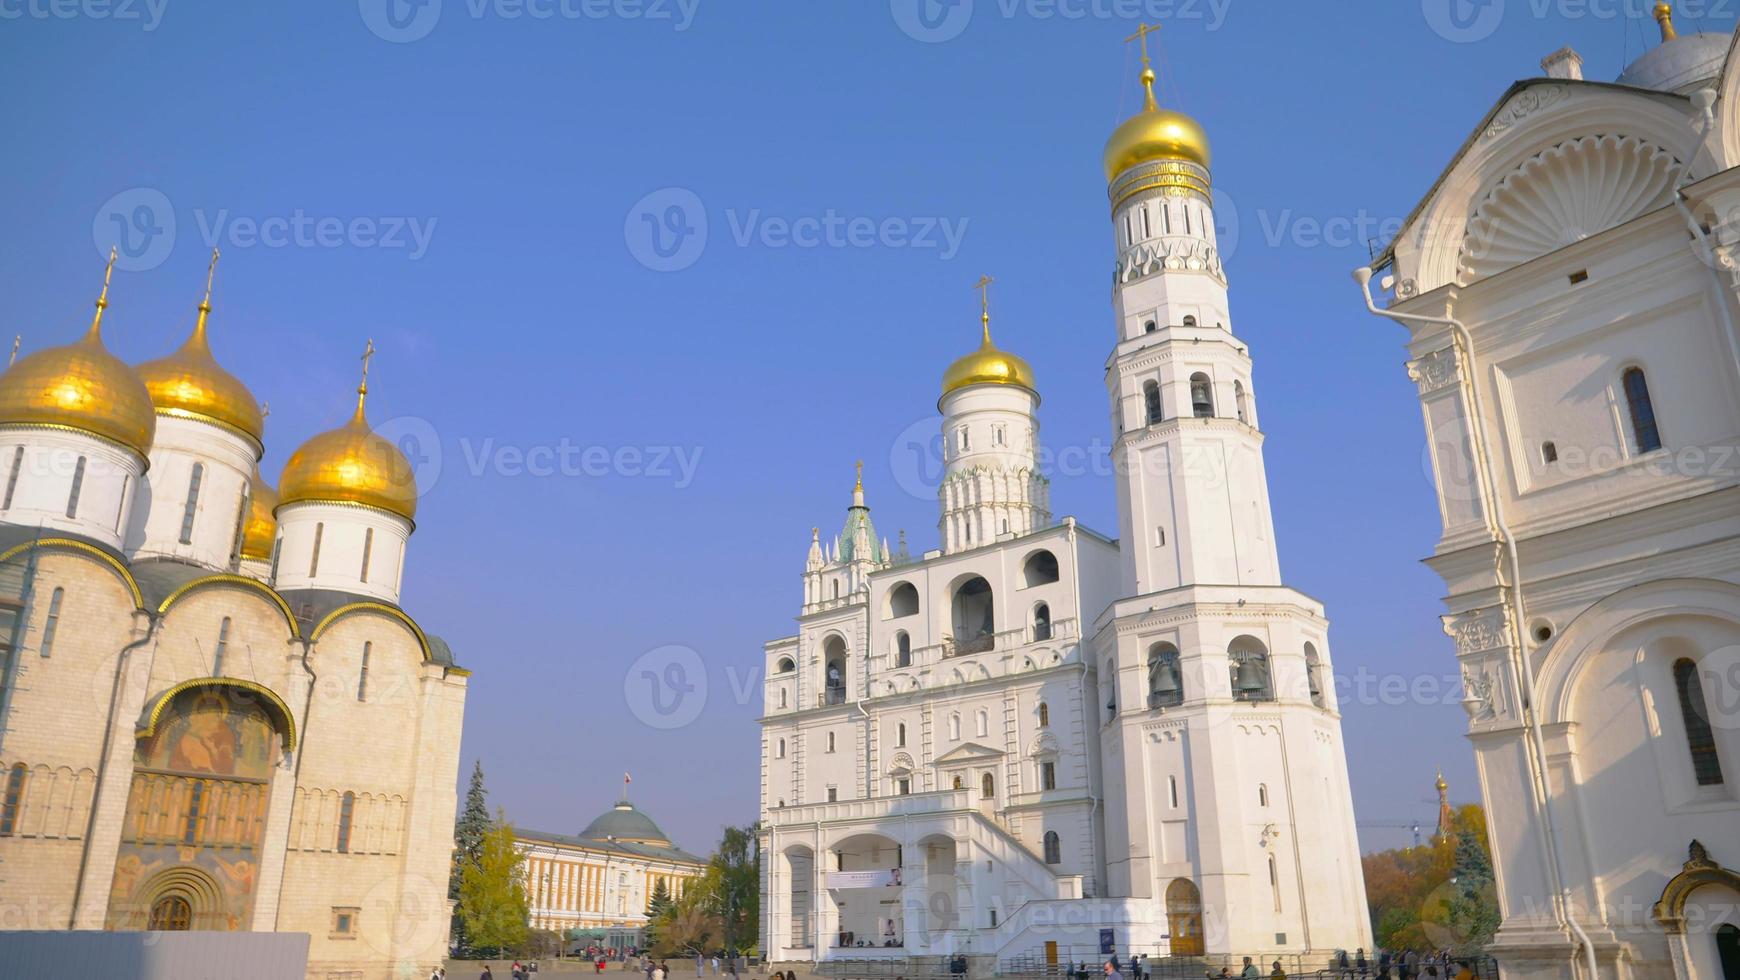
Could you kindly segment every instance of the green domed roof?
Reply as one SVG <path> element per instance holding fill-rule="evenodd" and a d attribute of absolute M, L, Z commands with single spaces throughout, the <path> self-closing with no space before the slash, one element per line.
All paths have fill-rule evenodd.
<path fill-rule="evenodd" d="M 592 821 L 579 836 L 589 840 L 636 842 L 669 845 L 671 841 L 652 819 L 624 800 Z"/>

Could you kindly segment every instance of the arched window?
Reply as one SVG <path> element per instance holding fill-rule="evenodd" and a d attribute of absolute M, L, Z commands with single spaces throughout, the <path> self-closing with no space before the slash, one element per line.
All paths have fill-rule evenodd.
<path fill-rule="evenodd" d="M 184 505 L 184 512 L 180 530 L 179 540 L 180 544 L 190 544 L 203 479 L 204 467 L 202 463 L 195 463 L 192 468 L 188 490 Z"/>
<path fill-rule="evenodd" d="M 1198 418 L 1209 418 L 1215 415 L 1213 400 L 1212 387 L 1209 377 L 1204 373 L 1199 372 L 1192 375 L 1190 379 L 1190 389 L 1193 415 Z"/>
<path fill-rule="evenodd" d="M 904 631 L 897 631 L 895 638 L 895 667 L 900 668 L 907 668 L 912 664 L 910 635 Z"/>
<path fill-rule="evenodd" d="M 311 551 L 309 571 L 309 578 L 317 577 L 318 572 L 320 551 L 322 543 L 324 527 L 324 522 L 317 522 Z"/>
<path fill-rule="evenodd" d="M 789 657 L 783 657 L 778 661 L 777 668 L 777 672 L 781 674 L 792 673 L 795 669 L 795 661 Z"/>
<path fill-rule="evenodd" d="M 845 642 L 839 635 L 830 635 L 824 643 L 825 684 L 823 701 L 827 704 L 844 704 L 847 698 L 846 665 L 847 654 Z"/>
<path fill-rule="evenodd" d="M 64 588 L 58 587 L 52 591 L 39 646 L 40 656 L 46 658 L 51 656 L 58 629 L 64 595 Z"/>
<path fill-rule="evenodd" d="M 982 709 L 976 712 L 976 733 L 979 738 L 988 737 L 989 732 L 988 717 L 988 713 Z"/>
<path fill-rule="evenodd" d="M 65 516 L 70 519 L 76 518 L 87 461 L 85 456 L 79 456 L 76 461 Z"/>
<path fill-rule="evenodd" d="M 1313 643 L 1307 642 L 1304 646 L 1309 696 L 1314 705 L 1321 708 L 1325 706 L 1325 698 L 1322 686 L 1320 657 Z"/>
<path fill-rule="evenodd" d="M 784 689 L 779 690 L 779 708 L 784 709 L 788 708 L 788 692 Z"/>
<path fill-rule="evenodd" d="M 1259 784 L 1257 793 L 1259 806 L 1267 808 L 1270 804 L 1269 795 L 1266 784 Z"/>
<path fill-rule="evenodd" d="M 992 774 L 987 772 L 982 775 L 981 780 L 981 795 L 983 799 L 991 799 L 995 797 L 995 780 Z"/>
<path fill-rule="evenodd" d="M 1695 777 L 1699 786 L 1722 785 L 1724 781 L 1698 668 L 1696 663 L 1689 659 L 1680 659 L 1672 667 Z"/>
<path fill-rule="evenodd" d="M 1239 636 L 1228 647 L 1228 657 L 1232 694 L 1236 701 L 1273 701 L 1274 695 L 1271 678 L 1269 657 L 1261 642 L 1250 636 Z"/>
<path fill-rule="evenodd" d="M 1151 380 L 1144 383 L 1143 388 L 1146 424 L 1153 425 L 1163 421 L 1163 408 L 1159 383 Z"/>
<path fill-rule="evenodd" d="M 1049 606 L 1045 603 L 1040 603 L 1035 606 L 1033 614 L 1033 637 L 1036 642 L 1049 641 L 1052 637 L 1052 630 Z"/>
<path fill-rule="evenodd" d="M 1179 705 L 1184 699 L 1180 658 L 1177 648 L 1171 644 L 1162 642 L 1152 645 L 1149 649 L 1148 663 L 1149 707 L 1161 708 Z"/>
<path fill-rule="evenodd" d="M 949 739 L 958 741 L 961 737 L 961 720 L 959 714 L 951 714 L 948 721 Z"/>
<path fill-rule="evenodd" d="M 349 853 L 356 798 L 354 792 L 346 792 L 342 797 L 338 823 L 336 848 L 339 853 Z"/>
<path fill-rule="evenodd" d="M 1041 702 L 1038 707 L 1038 723 L 1040 727 L 1048 727 L 1049 723 L 1049 708 L 1047 703 Z"/>
<path fill-rule="evenodd" d="M 952 789 L 956 790 L 960 790 L 964 788 L 964 781 L 962 776 L 957 774 L 952 778 Z"/>
<path fill-rule="evenodd" d="M 840 582 L 836 579 L 831 584 L 831 598 L 836 599 L 840 598 Z"/>
<path fill-rule="evenodd" d="M 1056 865 L 1061 863 L 1061 842 L 1058 833 L 1054 831 L 1047 831 L 1043 837 L 1043 850 L 1044 860 L 1046 864 Z"/>
<path fill-rule="evenodd" d="M 906 725 L 900 722 L 897 727 L 896 747 L 905 747 L 907 734 Z"/>
<path fill-rule="evenodd" d="M 364 583 L 368 582 L 373 539 L 374 535 L 373 528 L 366 528 L 364 543 L 361 559 L 360 581 Z"/>
<path fill-rule="evenodd" d="M 775 757 L 781 759 L 786 758 L 787 751 L 786 740 L 782 738 L 777 741 Z"/>
<path fill-rule="evenodd" d="M 1058 582 L 1060 577 L 1058 561 L 1052 551 L 1040 550 L 1029 556 L 1024 563 L 1023 570 L 1025 584 L 1029 587 Z"/>
<path fill-rule="evenodd" d="M 1040 763 L 1039 767 L 1040 775 L 1040 788 L 1043 792 L 1056 789 L 1056 765 L 1054 761 L 1047 760 Z"/>
<path fill-rule="evenodd" d="M 1249 423 L 1246 393 L 1242 381 L 1235 380 L 1233 385 L 1237 418 L 1242 423 Z"/>
<path fill-rule="evenodd" d="M 901 582 L 894 586 L 889 593 L 889 618 L 900 618 L 917 614 L 919 610 L 919 598 L 917 590 L 911 583 Z"/>
<path fill-rule="evenodd" d="M 22 812 L 22 804 L 28 773 L 27 765 L 18 762 L 8 771 L 3 794 L 0 798 L 0 837 L 14 836 Z"/>
<path fill-rule="evenodd" d="M 1153 320 L 1149 320 L 1144 323 L 1144 333 L 1152 333 L 1157 331 L 1157 323 Z"/>
<path fill-rule="evenodd" d="M 1282 911 L 1282 901 L 1278 873 L 1278 865 L 1274 855 L 1270 855 L 1268 859 L 1268 868 L 1273 898 L 1274 911 L 1278 912 Z"/>
<path fill-rule="evenodd" d="M 995 648 L 994 594 L 989 584 L 983 577 L 974 576 L 961 584 L 955 591 L 951 605 L 953 629 L 953 651 L 956 655 L 989 652 Z"/>
<path fill-rule="evenodd" d="M 1186 327 L 1195 327 L 1199 324 L 1196 316 L 1192 315 L 1187 315 L 1183 317 L 1182 325 Z"/>
<path fill-rule="evenodd" d="M 1631 367 L 1622 374 L 1623 386 L 1633 430 L 1636 451 L 1641 454 L 1659 449 L 1662 445 L 1646 377 L 1641 368 Z"/>
<path fill-rule="evenodd" d="M 836 735 L 833 731 L 826 732 L 826 746 L 825 751 L 832 754 L 836 749 Z"/>

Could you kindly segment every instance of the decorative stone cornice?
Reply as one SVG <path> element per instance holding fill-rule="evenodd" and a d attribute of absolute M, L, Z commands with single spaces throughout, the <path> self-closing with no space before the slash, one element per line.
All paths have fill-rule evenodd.
<path fill-rule="evenodd" d="M 1422 398 L 1457 384 L 1461 378 L 1455 351 L 1453 347 L 1444 347 L 1407 363 L 1409 376 L 1417 385 Z"/>
<path fill-rule="evenodd" d="M 1566 97 L 1568 92 L 1564 86 L 1548 85 L 1529 88 L 1517 93 L 1497 114 L 1481 135 L 1483 140 L 1491 140 L 1510 129 L 1529 116 L 1555 105 Z"/>

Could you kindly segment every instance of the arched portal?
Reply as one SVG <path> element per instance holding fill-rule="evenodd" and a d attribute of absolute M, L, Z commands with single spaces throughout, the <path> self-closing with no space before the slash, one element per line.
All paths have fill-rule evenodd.
<path fill-rule="evenodd" d="M 813 948 L 814 942 L 814 906 L 813 902 L 814 866 L 814 853 L 810 848 L 798 845 L 786 849 L 784 853 L 789 894 L 789 930 L 787 940 L 791 947 L 801 949 Z"/>
<path fill-rule="evenodd" d="M 1197 886 L 1190 879 L 1180 878 L 1174 880 L 1166 889 L 1166 902 L 1171 944 L 1170 951 L 1172 956 L 1202 956 L 1205 951 L 1201 899 Z"/>
<path fill-rule="evenodd" d="M 282 701 L 265 689 L 218 678 L 178 686 L 149 703 L 148 723 L 142 724 L 133 759 L 133 774 L 108 903 L 107 929 L 131 930 L 152 928 L 234 931 L 250 928 L 271 784 L 281 756 L 295 742 Z"/>
<path fill-rule="evenodd" d="M 994 648 L 994 596 L 990 585 L 983 577 L 973 576 L 961 583 L 955 590 L 951 605 L 954 653 L 959 654 L 982 653 Z"/>
<path fill-rule="evenodd" d="M 902 869 L 902 848 L 894 840 L 875 834 L 858 834 L 838 841 L 831 848 L 831 861 L 825 876 L 826 886 L 837 911 L 838 930 L 832 941 L 836 948 L 880 948 L 903 943 L 904 937 L 901 908 L 903 890 Z"/>

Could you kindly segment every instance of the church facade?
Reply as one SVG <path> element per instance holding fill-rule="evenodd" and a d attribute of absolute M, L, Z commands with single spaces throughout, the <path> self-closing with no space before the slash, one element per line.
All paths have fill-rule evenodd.
<path fill-rule="evenodd" d="M 275 492 L 260 475 L 265 419 L 249 390 L 212 358 L 207 335 L 210 283 L 187 342 L 164 358 L 129 367 L 103 347 L 107 278 L 94 320 L 81 341 L 28 354 L 0 375 L 0 881 L 12 912 L 0 921 L 5 930 L 184 930 L 301 932 L 310 935 L 309 976 L 366 980 L 426 973 L 445 957 L 456 771 L 468 672 L 399 605 L 403 561 L 418 498 L 410 464 L 365 419 L 366 373 L 349 423 L 306 441 L 290 458 Z"/>
<path fill-rule="evenodd" d="M 1454 644 L 1488 821 L 1502 921 L 1494 948 L 1506 977 L 1740 979 L 1740 731 L 1735 698 L 1740 672 L 1740 392 L 1740 58 L 1727 34 L 1679 35 L 1666 3 L 1655 5 L 1663 39 L 1611 82 L 1585 79 L 1579 55 L 1565 48 L 1543 61 L 1544 76 L 1514 83 L 1477 126 L 1375 267 L 1359 270 L 1369 310 L 1404 323 L 1439 496 L 1443 533 L 1428 563 L 1446 582 L 1444 627 Z"/>
<path fill-rule="evenodd" d="M 1233 331 L 1225 273 L 1216 244 L 1208 139 L 1194 119 L 1158 106 L 1144 58 L 1145 107 L 1114 132 L 1104 152 L 1115 253 L 1111 347 L 1105 379 L 1111 409 L 1120 525 L 1115 539 L 1053 513 L 1039 448 L 1039 386 L 1030 364 L 993 344 L 987 304 L 978 347 L 943 374 L 939 547 L 915 559 L 877 537 L 861 477 L 838 538 L 811 533 L 797 633 L 767 644 L 762 739 L 762 949 L 771 962 L 965 954 L 979 962 L 1097 960 L 1108 943 L 1120 955 L 1320 955 L 1372 946 L 1323 607 L 1282 582 L 1269 502 L 1249 348 Z"/>

